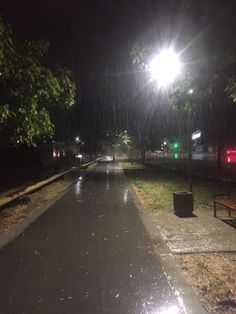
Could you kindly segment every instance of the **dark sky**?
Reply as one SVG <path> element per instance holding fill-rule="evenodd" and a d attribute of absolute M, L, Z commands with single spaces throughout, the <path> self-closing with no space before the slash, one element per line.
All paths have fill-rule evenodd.
<path fill-rule="evenodd" d="M 145 38 L 155 38 L 158 27 L 162 24 L 163 32 L 168 33 L 174 23 L 176 11 L 182 11 L 181 1 L 165 1 L 149 0 L 123 1 L 100 0 L 94 1 L 88 0 L 84 1 L 74 0 L 0 0 L 0 11 L 5 21 L 12 25 L 15 37 L 19 39 L 35 39 L 46 38 L 51 44 L 48 59 L 50 65 L 57 63 L 67 66 L 71 69 L 78 85 L 79 97 L 79 105 L 75 113 L 78 117 L 78 129 L 84 120 L 93 127 L 96 123 L 101 124 L 101 120 L 109 121 L 112 126 L 114 119 L 119 119 L 119 111 L 122 111 L 128 100 L 131 91 L 129 87 L 131 66 L 130 53 L 131 46 Z M 94 116 L 91 122 L 84 118 L 86 116 Z M 77 119 L 73 126 L 77 129 Z M 165 25 L 162 23 L 165 18 Z"/>
<path fill-rule="evenodd" d="M 152 30 L 160 17 L 164 15 L 169 15 L 173 21 L 177 6 L 181 9 L 181 1 L 160 1 L 161 6 L 157 0 L 117 1 L 106 0 L 100 1 L 56 0 L 43 0 L 39 1 L 29 0 L 1 0 L 0 9 L 4 19 L 12 25 L 15 33 L 18 38 L 48 38 L 52 45 L 53 51 L 53 55 L 69 64 L 73 65 L 72 60 L 67 59 L 71 55 L 75 59 L 82 57 L 89 52 L 93 54 L 103 48 L 103 55 L 107 55 L 111 51 L 106 51 L 106 47 L 110 50 L 115 49 L 117 55 L 123 51 L 129 49 L 132 44 Z M 98 49 L 91 51 L 95 47 Z M 169 22 L 165 22 L 166 26 Z"/>
<path fill-rule="evenodd" d="M 189 26 L 197 28 L 199 16 L 193 15 L 198 5 L 196 0 L 138 0 L 134 1 L 114 0 L 43 0 L 39 1 L 31 0 L 0 0 L 0 12 L 5 22 L 12 25 L 15 37 L 19 39 L 48 39 L 51 45 L 47 62 L 52 66 L 57 63 L 67 66 L 71 69 L 78 86 L 79 98 L 77 108 L 73 114 L 73 127 L 75 132 L 85 123 L 95 128 L 104 123 L 110 122 L 110 127 L 116 122 L 125 118 L 118 113 L 124 111 L 132 92 L 130 83 L 132 79 L 130 53 L 131 48 L 136 42 L 148 41 L 155 42 L 158 38 L 159 44 L 167 43 L 185 32 Z M 90 121 L 85 117 L 91 117 Z"/>

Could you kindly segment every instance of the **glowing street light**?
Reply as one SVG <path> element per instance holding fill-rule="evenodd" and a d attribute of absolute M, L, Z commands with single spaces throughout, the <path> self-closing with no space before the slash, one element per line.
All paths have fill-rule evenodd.
<path fill-rule="evenodd" d="M 193 88 L 192 90 L 191 88 L 188 92 L 189 94 L 193 94 L 194 92 Z"/>
<path fill-rule="evenodd" d="M 174 81 L 176 78 L 181 72 L 181 65 L 179 60 L 179 56 L 172 49 L 168 49 L 161 52 L 153 58 L 149 64 L 149 70 L 151 75 L 151 79 L 156 81 L 159 87 L 165 87 Z"/>
<path fill-rule="evenodd" d="M 151 80 L 156 81 L 159 88 L 165 88 L 169 85 L 174 82 L 177 77 L 181 74 L 181 64 L 179 59 L 179 55 L 174 52 L 173 49 L 167 49 L 162 51 L 151 60 L 149 64 L 149 71 L 151 76 Z M 188 167 L 189 187 L 189 191 L 192 192 L 192 145 L 190 121 L 190 113 L 188 109 L 188 122 L 187 120 L 188 128 L 188 148 L 189 152 L 188 161 Z M 192 88 L 188 92 L 190 96 L 195 92 Z"/>

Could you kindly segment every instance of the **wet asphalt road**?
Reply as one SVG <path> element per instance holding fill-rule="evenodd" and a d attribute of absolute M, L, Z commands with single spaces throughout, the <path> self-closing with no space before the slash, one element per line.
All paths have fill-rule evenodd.
<path fill-rule="evenodd" d="M 83 173 L 78 181 L 71 189 L 20 236 L 0 252 L 0 314 L 7 314 L 22 313 L 67 314 L 74 313 L 78 314 L 111 313 L 124 314 L 128 313 L 169 314 L 183 313 L 178 308 L 178 304 L 161 266 L 158 256 L 154 254 L 151 241 L 130 195 L 126 179 L 121 170 L 115 169 L 113 164 L 99 164 L 93 171 Z"/>

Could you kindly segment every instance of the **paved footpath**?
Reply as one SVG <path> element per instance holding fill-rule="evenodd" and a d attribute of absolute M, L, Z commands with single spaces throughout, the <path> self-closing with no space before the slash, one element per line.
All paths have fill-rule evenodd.
<path fill-rule="evenodd" d="M 93 314 L 97 313 L 122 314 L 130 313 L 137 314 L 154 314 L 201 313 L 188 301 L 188 307 L 168 281 L 168 277 L 164 271 L 161 261 L 153 248 L 153 244 L 130 194 L 127 181 L 122 171 L 115 168 L 113 164 L 100 164 L 93 170 L 84 173 L 73 187 L 22 234 L 14 241 L 0 251 L 0 314 L 32 314 L 36 313 L 53 314 Z"/>

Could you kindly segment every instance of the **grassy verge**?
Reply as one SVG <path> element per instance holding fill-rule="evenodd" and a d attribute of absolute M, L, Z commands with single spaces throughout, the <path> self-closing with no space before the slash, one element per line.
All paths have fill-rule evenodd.
<path fill-rule="evenodd" d="M 180 191 L 184 191 L 188 190 L 188 185 L 187 178 L 179 175 L 166 169 L 145 167 L 140 163 L 131 164 L 127 162 L 120 162 L 120 164 L 124 170 L 130 182 L 146 208 L 152 211 L 170 211 L 173 207 L 173 192 Z M 195 210 L 212 210 L 212 197 L 214 193 L 223 192 L 225 188 L 221 182 L 211 181 L 206 181 L 202 179 L 195 179 L 193 184 L 194 202 Z M 233 187 L 227 187 L 227 189 L 233 196 L 235 193 Z"/>
<path fill-rule="evenodd" d="M 227 314 L 236 313 L 236 261 L 236 253 L 200 253 L 198 254 L 189 254 L 176 256 L 176 260 L 180 264 L 188 282 L 194 289 L 200 300 L 206 313 L 212 313 Z"/>

